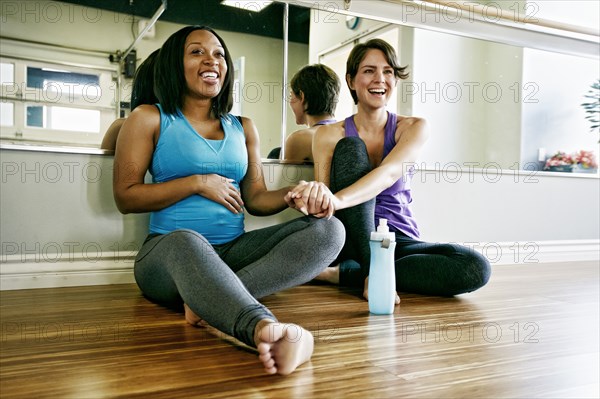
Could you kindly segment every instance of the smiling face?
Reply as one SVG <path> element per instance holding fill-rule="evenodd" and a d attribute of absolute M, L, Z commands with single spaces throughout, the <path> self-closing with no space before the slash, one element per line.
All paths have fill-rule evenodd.
<path fill-rule="evenodd" d="M 356 75 L 352 78 L 348 76 L 348 84 L 351 89 L 356 91 L 356 95 L 359 103 L 377 108 L 385 106 L 394 92 L 397 82 L 394 69 L 388 62 L 383 52 L 377 49 L 369 49 L 360 63 Z"/>
<path fill-rule="evenodd" d="M 219 94 L 223 86 L 227 72 L 227 65 L 225 57 L 225 51 L 223 47 L 216 36 L 209 31 L 200 29 L 190 33 L 185 42 L 183 63 L 185 76 L 189 95 L 201 98 L 213 98 Z"/>

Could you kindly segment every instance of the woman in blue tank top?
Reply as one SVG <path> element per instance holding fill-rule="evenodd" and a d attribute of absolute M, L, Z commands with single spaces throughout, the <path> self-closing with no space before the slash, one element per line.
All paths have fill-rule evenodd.
<path fill-rule="evenodd" d="M 319 204 L 308 201 L 311 195 L 329 207 L 318 216 L 330 216 L 333 212 L 345 224 L 347 235 L 345 245 L 339 258 L 318 279 L 364 289 L 363 297 L 368 298 L 367 285 L 370 257 L 369 236 L 380 218 L 386 218 L 391 231 L 396 233 L 395 263 L 396 287 L 400 291 L 434 295 L 451 296 L 475 290 L 486 284 L 490 274 L 489 262 L 481 255 L 465 247 L 453 244 L 436 244 L 420 241 L 418 228 L 410 209 L 412 199 L 409 185 L 415 162 L 427 138 L 426 123 L 422 118 L 398 116 L 386 110 L 387 101 L 394 95 L 398 80 L 407 78 L 406 68 L 399 65 L 395 51 L 388 43 L 380 39 L 372 39 L 353 48 L 347 62 L 346 81 L 358 110 L 356 114 L 341 122 L 319 128 L 315 135 L 313 146 L 315 178 L 330 188 L 331 192 L 312 182 L 294 190 L 293 197 L 305 199 L 309 211 L 318 212 Z"/>
<path fill-rule="evenodd" d="M 229 114 L 232 107 L 233 64 L 224 42 L 214 31 L 206 27 L 190 26 L 175 32 L 163 45 L 156 59 L 154 88 L 160 104 L 139 106 L 128 117 L 119 135 L 115 155 L 114 197 L 121 213 L 150 212 L 150 233 L 137 255 L 134 268 L 136 282 L 147 298 L 162 303 L 182 303 L 186 320 L 196 326 L 201 320 L 255 348 L 267 373 L 289 374 L 312 356 L 314 341 L 311 333 L 298 325 L 279 323 L 273 314 L 256 299 L 311 280 L 335 259 L 343 243 L 343 225 L 335 218 L 328 220 L 305 216 L 283 224 L 248 232 L 244 232 L 244 211 L 257 215 L 270 215 L 289 207 L 298 208 L 288 194 L 292 187 L 268 191 L 263 178 L 258 132 L 252 121 Z M 149 170 L 153 181 L 147 184 L 144 178 Z"/>

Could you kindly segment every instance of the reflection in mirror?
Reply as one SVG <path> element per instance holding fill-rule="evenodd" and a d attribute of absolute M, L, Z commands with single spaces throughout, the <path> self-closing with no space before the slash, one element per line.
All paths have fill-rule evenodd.
<path fill-rule="evenodd" d="M 598 131 L 592 132 L 581 104 L 598 74 L 598 56 L 586 58 L 466 37 L 449 14 L 438 16 L 430 12 L 415 16 L 416 5 L 400 1 L 352 0 L 351 10 L 361 5 L 393 7 L 407 13 L 406 24 L 394 25 L 384 22 L 389 15 L 381 15 L 381 20 L 346 18 L 342 1 L 312 2 L 299 0 L 288 3 L 312 6 L 309 44 L 289 42 L 288 77 L 308 63 L 324 62 L 335 70 L 343 82 L 347 55 L 355 42 L 380 37 L 395 45 L 403 65 L 409 65 L 410 78 L 399 83 L 397 97 L 389 103 L 390 111 L 425 117 L 431 126 L 432 138 L 423 152 L 422 161 L 428 167 L 468 163 L 474 167 L 489 166 L 506 169 L 541 169 L 547 158 L 557 151 L 592 150 L 598 157 Z M 128 15 L 69 3 L 41 0 L 29 11 L 26 0 L 2 6 L 0 128 L 3 141 L 33 141 L 98 146 L 103 134 L 114 119 L 127 114 L 131 82 L 108 56 L 131 45 L 140 21 Z M 236 110 L 253 119 L 261 136 L 261 153 L 264 158 L 274 148 L 281 146 L 282 107 L 290 107 L 282 99 L 283 40 L 257 37 L 222 30 L 222 36 L 227 42 L 234 59 L 241 60 L 236 75 L 240 83 L 236 88 Z M 492 11 L 499 6 L 510 13 L 519 10 L 530 19 L 551 19 L 598 28 L 598 2 L 572 0 L 567 8 L 562 2 L 515 2 L 478 1 Z M 158 20 L 153 37 L 141 39 L 135 47 L 138 65 L 181 25 Z M 339 120 L 353 112 L 353 104 L 347 89 L 343 83 L 336 116 Z M 65 108 L 85 114 L 86 126 L 78 126 L 74 117 L 67 125 L 56 124 Z M 29 84 L 27 70 L 43 71 L 42 87 Z M 298 129 L 292 112 L 287 111 L 287 135 Z M 98 81 L 71 81 L 72 76 L 97 76 Z M 425 24 L 411 24 L 408 17 L 425 19 Z M 482 37 L 494 29 L 487 27 Z M 446 23 L 440 29 L 436 22 Z"/>
<path fill-rule="evenodd" d="M 114 118 L 115 110 L 110 100 L 111 92 L 112 72 L 100 69 L 88 68 L 57 62 L 42 62 L 17 55 L 9 56 L 3 55 L 0 59 L 2 70 L 2 86 L 1 90 L 3 111 L 2 122 L 2 137 L 49 143 L 74 143 L 80 145 L 96 145 L 98 137 L 103 133 L 103 124 L 108 123 Z M 10 52 L 3 47 L 3 53 Z"/>
<path fill-rule="evenodd" d="M 310 54 L 311 62 L 321 62 L 331 67 L 343 78 L 345 71 L 345 61 L 354 44 L 376 37 L 386 40 L 396 48 L 402 65 L 409 65 L 410 79 L 398 82 L 397 98 L 388 105 L 389 111 L 426 118 L 430 127 L 431 137 L 422 154 L 420 167 L 433 169 L 454 168 L 479 168 L 523 170 L 543 170 L 546 160 L 558 151 L 572 153 L 582 150 L 591 151 L 598 157 L 598 129 L 591 132 L 582 103 L 592 84 L 597 81 L 600 68 L 598 57 L 588 58 L 520 47 L 402 25 L 396 25 L 362 18 L 356 30 L 347 29 L 345 16 L 340 16 L 337 23 L 315 23 L 323 9 L 314 12 L 311 28 Z M 338 120 L 356 111 L 347 87 L 343 87 L 336 113 Z"/>
<path fill-rule="evenodd" d="M 115 12 L 89 6 L 95 4 L 105 7 L 114 7 L 106 2 L 89 0 L 63 2 L 44 0 L 37 1 L 17 0 L 3 3 L 0 8 L 2 28 L 0 43 L 1 66 L 0 102 L 2 118 L 0 132 L 2 143 L 33 143 L 50 146 L 86 146 L 98 148 L 107 129 L 116 118 L 128 115 L 132 78 L 125 76 L 123 66 L 109 60 L 130 46 L 145 22 L 129 14 Z M 224 29 L 216 29 L 227 43 L 236 65 L 235 105 L 232 112 L 241 113 L 254 121 L 261 136 L 261 154 L 265 157 L 271 149 L 280 145 L 282 134 L 281 110 L 284 105 L 282 99 L 283 39 L 238 33 Z M 161 17 L 151 32 L 136 43 L 133 66 L 137 66 L 184 24 L 168 22 Z M 308 47 L 306 43 L 291 41 L 289 47 L 288 67 L 290 75 L 308 62 Z M 151 14 L 155 11 L 150 4 L 136 1 L 131 9 L 146 9 Z M 296 128 L 292 114 L 288 113 L 287 127 Z M 212 0 L 206 7 L 220 6 L 218 0 Z M 283 5 L 273 3 L 263 13 L 273 9 Z M 206 18 L 198 17 L 194 23 L 206 23 Z M 77 114 L 83 114 L 84 124 L 79 124 Z M 283 24 L 282 20 L 272 20 L 272 24 Z M 166 12 L 173 11 L 177 5 L 173 4 Z M 28 70 L 38 72 L 35 78 Z M 65 119 L 63 111 L 71 113 Z"/>

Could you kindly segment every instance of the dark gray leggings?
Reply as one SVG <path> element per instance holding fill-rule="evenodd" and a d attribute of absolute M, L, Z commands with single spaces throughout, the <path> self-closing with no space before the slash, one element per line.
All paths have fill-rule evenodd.
<path fill-rule="evenodd" d="M 454 244 L 430 243 L 419 241 L 397 232 L 396 237 L 395 262 L 396 286 L 398 291 L 431 295 L 450 296 L 473 291 L 485 285 L 489 279 L 491 271 L 490 265 L 486 258 L 469 248 Z M 347 234 L 346 242 L 340 255 L 334 264 L 340 263 L 340 284 L 360 288 L 364 287 L 364 280 L 369 271 L 370 258 L 369 237 L 374 228 L 374 216 L 375 198 L 354 207 L 337 211 L 336 215 L 344 224 Z M 336 146 L 332 160 L 331 175 L 331 189 L 334 193 L 349 186 L 369 172 L 371 168 L 365 144 L 359 137 L 349 137 L 341 140 Z"/>
<path fill-rule="evenodd" d="M 164 235 L 150 236 L 143 245 L 135 261 L 134 273 L 137 284 L 147 298 L 162 303 L 169 304 L 183 301 L 201 318 L 217 329 L 236 338 L 250 346 L 255 346 L 254 337 L 255 326 L 261 320 L 267 318 L 276 320 L 273 314 L 255 299 L 307 282 L 312 279 L 335 259 L 341 249 L 345 235 L 343 225 L 335 218 L 328 220 L 309 217 L 302 217 L 285 223 L 247 232 L 229 243 L 213 246 L 200 234 L 191 230 L 178 230 Z"/>

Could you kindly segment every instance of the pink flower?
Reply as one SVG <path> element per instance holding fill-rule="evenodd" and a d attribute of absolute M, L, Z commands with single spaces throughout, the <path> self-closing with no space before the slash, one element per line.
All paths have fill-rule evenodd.
<path fill-rule="evenodd" d="M 547 160 L 544 169 L 548 169 L 554 166 L 566 166 L 571 165 L 576 163 L 572 157 L 572 156 L 562 151 L 559 151 Z"/>
<path fill-rule="evenodd" d="M 547 160 L 545 164 L 544 169 L 550 169 L 550 167 L 563 166 L 575 165 L 579 165 L 583 168 L 590 169 L 594 169 L 598 168 L 598 164 L 595 155 L 592 151 L 581 150 L 571 155 L 561 151 L 556 152 L 552 157 Z"/>
<path fill-rule="evenodd" d="M 575 163 L 580 165 L 585 168 L 594 169 L 598 167 L 598 163 L 597 163 L 595 155 L 592 151 L 581 150 L 574 154 L 573 158 Z"/>

